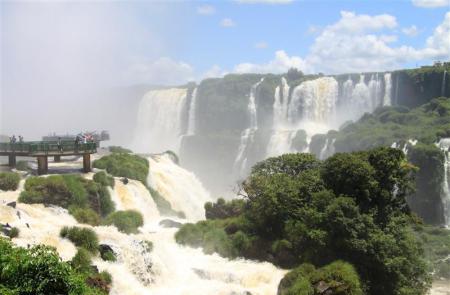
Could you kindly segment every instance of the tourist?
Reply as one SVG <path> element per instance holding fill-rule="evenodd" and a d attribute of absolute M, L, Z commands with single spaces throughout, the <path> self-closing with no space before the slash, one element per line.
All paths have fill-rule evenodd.
<path fill-rule="evenodd" d="M 63 151 L 62 143 L 61 141 L 61 137 L 58 137 L 57 145 L 58 149 L 62 154 Z"/>

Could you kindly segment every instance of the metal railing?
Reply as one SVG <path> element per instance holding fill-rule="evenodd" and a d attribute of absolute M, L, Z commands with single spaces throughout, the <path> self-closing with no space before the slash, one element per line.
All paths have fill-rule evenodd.
<path fill-rule="evenodd" d="M 77 144 L 73 141 L 62 141 L 59 145 L 57 141 L 35 141 L 33 142 L 27 142 L 5 143 L 0 143 L 0 152 L 12 153 L 33 154 L 44 154 L 60 152 L 63 153 L 67 152 L 82 153 L 96 153 L 96 142 L 79 143 Z"/>

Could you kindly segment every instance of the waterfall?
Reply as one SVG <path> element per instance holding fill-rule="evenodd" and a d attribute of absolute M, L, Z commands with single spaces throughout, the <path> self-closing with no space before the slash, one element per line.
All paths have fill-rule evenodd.
<path fill-rule="evenodd" d="M 369 105 L 369 109 L 372 110 L 376 109 L 377 107 L 381 105 L 383 101 L 381 98 L 381 81 L 379 80 L 378 73 L 376 74 L 371 76 L 371 79 L 368 86 L 370 95 Z"/>
<path fill-rule="evenodd" d="M 153 188 L 157 190 L 171 205 L 173 209 L 184 212 L 186 216 L 189 220 L 197 221 L 205 218 L 204 211 L 204 204 L 209 201 L 212 201 L 208 193 L 194 174 L 173 163 L 169 155 L 164 154 L 148 158 L 151 167 L 148 182 L 152 184 Z"/>
<path fill-rule="evenodd" d="M 399 83 L 399 74 L 397 74 L 396 77 L 395 92 L 394 100 L 394 104 L 397 105 L 398 103 L 398 99 Z"/>
<path fill-rule="evenodd" d="M 139 105 L 139 109 L 137 119 L 137 126 L 134 135 L 133 146 L 137 151 L 158 153 L 167 150 L 171 150 L 178 152 L 180 137 L 183 132 L 183 125 L 182 118 L 186 103 L 187 89 L 179 88 L 170 88 L 172 89 L 155 90 L 149 91 L 142 99 Z"/>
<path fill-rule="evenodd" d="M 192 95 L 189 109 L 188 118 L 188 122 L 187 135 L 193 135 L 195 134 L 196 122 L 196 109 L 197 91 L 197 87 L 193 90 Z"/>
<path fill-rule="evenodd" d="M 445 92 L 446 84 L 445 86 L 446 80 L 446 76 L 447 72 L 448 71 L 444 70 L 442 82 L 441 89 L 441 96 L 445 96 Z"/>
<path fill-rule="evenodd" d="M 258 127 L 257 124 L 257 118 L 256 95 L 256 91 L 258 86 L 263 82 L 264 78 L 262 78 L 259 82 L 255 83 L 251 88 L 249 96 L 249 100 L 247 108 L 249 116 L 250 126 L 241 133 L 241 138 L 236 159 L 233 166 L 233 170 L 240 176 L 245 175 L 245 170 L 247 167 L 247 157 L 244 158 L 248 148 L 253 141 L 255 133 Z"/>
<path fill-rule="evenodd" d="M 385 90 L 383 102 L 383 106 L 388 106 L 392 105 L 391 98 L 392 86 L 392 82 L 391 73 L 385 73 L 384 76 L 385 86 Z"/>
<path fill-rule="evenodd" d="M 320 160 L 323 160 L 334 154 L 335 150 L 334 144 L 336 139 L 334 138 L 331 139 L 327 137 L 325 143 L 320 152 L 319 157 Z"/>
<path fill-rule="evenodd" d="M 444 152 L 445 159 L 444 164 L 444 178 L 442 183 L 442 187 L 441 198 L 444 210 L 445 225 L 450 228 L 450 195 L 449 182 L 449 178 L 450 150 L 449 152 L 450 146 L 450 138 L 442 138 L 438 144 L 439 148 Z"/>
<path fill-rule="evenodd" d="M 334 118 L 336 105 L 338 96 L 338 83 L 333 77 L 323 77 L 317 79 L 303 82 L 293 90 L 291 102 L 289 106 L 289 121 L 293 122 L 301 120 L 327 124 Z"/>
<path fill-rule="evenodd" d="M 231 260 L 216 255 L 206 255 L 200 250 L 179 245 L 174 241 L 175 228 L 163 228 L 159 223 L 164 216 L 160 214 L 152 197 L 144 185 L 137 181 L 131 180 L 125 185 L 116 177 L 115 187 L 111 190 L 113 200 L 118 210 L 134 209 L 140 212 L 144 217 L 144 225 L 139 229 L 139 233 L 128 235 L 120 232 L 113 226 L 91 226 L 79 223 L 63 208 L 52 206 L 46 207 L 41 204 L 29 204 L 17 203 L 16 209 L 5 204 L 17 200 L 23 188 L 23 180 L 19 190 L 12 192 L 0 192 L 0 223 L 7 223 L 20 229 L 19 237 L 12 239 L 13 243 L 25 247 L 29 245 L 42 244 L 54 246 L 64 261 L 70 260 L 76 253 L 77 249 L 69 240 L 60 238 L 59 233 L 63 226 L 79 226 L 93 229 L 96 233 L 100 243 L 109 245 L 117 255 L 117 262 L 104 261 L 99 257 L 94 257 L 92 262 L 101 271 L 107 270 L 113 277 L 110 295 L 172 294 L 176 295 L 203 294 L 207 295 L 226 294 L 275 294 L 280 281 L 286 272 L 269 263 L 256 262 L 243 259 Z M 150 173 L 148 182 L 176 209 L 186 213 L 187 220 L 176 219 L 180 222 L 191 222 L 204 218 L 203 204 L 210 199 L 209 195 L 194 175 L 172 162 L 168 155 L 150 157 Z M 153 250 L 149 251 L 146 246 L 146 241 L 153 242 Z"/>

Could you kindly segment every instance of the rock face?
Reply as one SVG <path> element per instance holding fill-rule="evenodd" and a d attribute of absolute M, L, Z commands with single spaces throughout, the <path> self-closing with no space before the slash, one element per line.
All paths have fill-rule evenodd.
<path fill-rule="evenodd" d="M 174 220 L 169 219 L 165 219 L 161 221 L 160 221 L 159 225 L 166 228 L 180 228 L 182 225 L 182 223 L 174 221 Z"/>
<path fill-rule="evenodd" d="M 16 202 L 14 201 L 12 202 L 6 204 L 6 205 L 11 207 L 15 209 L 16 207 Z"/>
<path fill-rule="evenodd" d="M 100 244 L 98 248 L 100 253 L 101 258 L 106 261 L 115 261 L 117 256 L 116 254 L 110 245 L 104 244 Z"/>

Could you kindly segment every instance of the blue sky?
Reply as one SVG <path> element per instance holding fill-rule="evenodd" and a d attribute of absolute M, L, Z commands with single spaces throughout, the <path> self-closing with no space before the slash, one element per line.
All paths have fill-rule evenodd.
<path fill-rule="evenodd" d="M 1 2 L 2 42 L 2 84 L 11 84 L 17 80 L 41 78 L 39 88 L 60 81 L 85 86 L 90 83 L 119 85 L 139 83 L 154 84 L 178 84 L 233 72 L 285 72 L 290 67 L 297 67 L 308 73 L 336 73 L 366 71 L 382 71 L 431 63 L 435 60 L 448 60 L 450 56 L 450 0 L 403 0 L 385 1 L 375 0 L 347 1 L 231 0 L 224 1 L 141 1 Z"/>

